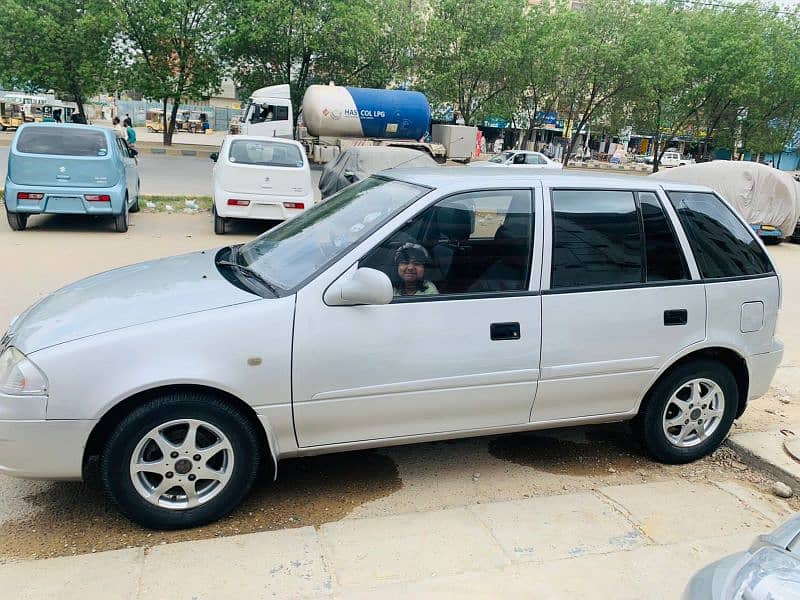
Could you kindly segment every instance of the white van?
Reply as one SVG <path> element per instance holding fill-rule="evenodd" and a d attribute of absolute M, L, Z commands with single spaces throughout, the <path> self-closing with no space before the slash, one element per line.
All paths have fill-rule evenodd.
<path fill-rule="evenodd" d="M 715 451 L 750 401 L 764 394 L 782 358 L 783 344 L 774 337 L 782 282 L 761 242 L 727 203 L 708 188 L 645 178 L 590 177 L 521 169 L 438 168 L 388 171 L 348 186 L 316 207 L 248 242 L 103 272 L 42 299 L 14 322 L 0 344 L 0 472 L 19 477 L 79 479 L 92 456 L 99 456 L 100 481 L 125 515 L 148 528 L 167 529 L 199 526 L 228 514 L 240 502 L 264 467 L 275 476 L 282 458 L 436 440 L 630 420 L 647 454 L 666 463 L 686 463 Z"/>
<path fill-rule="evenodd" d="M 229 219 L 256 219 L 282 221 L 299 214 L 314 204 L 314 194 L 309 163 L 300 143 L 284 139 L 242 135 L 230 135 L 225 138 L 219 152 L 211 154 L 211 159 L 216 162 L 213 173 L 213 209 L 215 234 L 225 234 Z"/>

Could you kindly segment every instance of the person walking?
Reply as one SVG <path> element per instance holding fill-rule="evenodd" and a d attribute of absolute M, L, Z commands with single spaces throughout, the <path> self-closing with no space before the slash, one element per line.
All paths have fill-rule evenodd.
<path fill-rule="evenodd" d="M 116 135 L 124 139 L 126 138 L 126 134 L 122 127 L 121 121 L 120 121 L 119 117 L 115 116 L 112 120 L 113 129 Z"/>
<path fill-rule="evenodd" d="M 137 140 L 135 131 L 132 125 L 130 118 L 126 118 L 124 123 L 127 142 L 130 147 L 134 147 Z"/>

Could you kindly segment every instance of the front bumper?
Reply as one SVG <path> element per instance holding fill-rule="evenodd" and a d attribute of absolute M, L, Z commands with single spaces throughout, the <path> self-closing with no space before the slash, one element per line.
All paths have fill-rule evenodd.
<path fill-rule="evenodd" d="M 750 383 L 748 397 L 748 401 L 753 400 L 764 395 L 767 391 L 778 367 L 782 363 L 784 348 L 784 343 L 774 337 L 773 342 L 773 348 L 770 352 L 752 355 L 747 359 L 748 365 Z"/>
<path fill-rule="evenodd" d="M 90 433 L 96 422 L 87 420 L 0 420 L 0 473 L 15 477 L 35 479 L 64 480 L 81 480 L 84 449 Z"/>
<path fill-rule="evenodd" d="M 98 215 L 120 215 L 123 209 L 126 190 L 124 181 L 112 187 L 55 187 L 20 185 L 7 179 L 4 195 L 7 211 L 12 212 L 30 214 L 75 214 Z M 19 192 L 43 193 L 45 197 L 41 200 L 16 200 Z M 105 194 L 110 196 L 110 202 L 90 202 L 85 199 L 86 194 Z"/>

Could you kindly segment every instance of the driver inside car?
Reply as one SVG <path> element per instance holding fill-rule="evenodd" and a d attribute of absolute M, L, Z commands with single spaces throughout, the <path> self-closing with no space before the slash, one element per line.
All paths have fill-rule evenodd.
<path fill-rule="evenodd" d="M 394 288 L 394 296 L 435 295 L 439 293 L 435 285 L 430 281 L 424 279 L 426 265 L 430 263 L 430 255 L 424 247 L 415 243 L 404 243 L 396 252 L 394 261 L 397 268 L 397 281 Z"/>

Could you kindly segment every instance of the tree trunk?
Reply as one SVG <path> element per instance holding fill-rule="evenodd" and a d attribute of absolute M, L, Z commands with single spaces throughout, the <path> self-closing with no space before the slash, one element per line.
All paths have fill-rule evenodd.
<path fill-rule="evenodd" d="M 653 166 L 652 173 L 657 173 L 659 169 L 659 140 L 660 136 L 659 133 L 655 133 L 653 137 Z"/>
<path fill-rule="evenodd" d="M 167 110 L 168 102 L 168 98 L 162 98 L 163 114 L 163 120 L 162 143 L 165 145 L 171 145 L 171 134 L 168 138 L 168 115 Z"/>
<path fill-rule="evenodd" d="M 175 129 L 177 114 L 179 107 L 180 98 L 174 98 L 173 104 L 170 117 L 169 128 L 169 133 L 168 142 L 165 142 L 165 145 L 171 145 Z"/>

